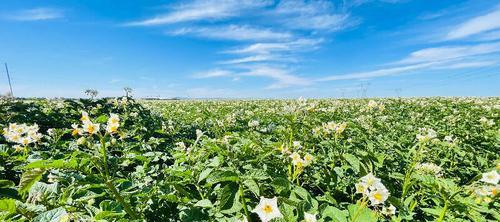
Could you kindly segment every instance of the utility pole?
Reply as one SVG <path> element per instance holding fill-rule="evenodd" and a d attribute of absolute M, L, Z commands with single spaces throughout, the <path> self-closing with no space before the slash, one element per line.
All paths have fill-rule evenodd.
<path fill-rule="evenodd" d="M 7 63 L 5 63 L 5 67 L 7 76 L 10 89 L 10 93 L 13 98 L 14 96 L 12 88 L 10 76 L 8 68 Z"/>

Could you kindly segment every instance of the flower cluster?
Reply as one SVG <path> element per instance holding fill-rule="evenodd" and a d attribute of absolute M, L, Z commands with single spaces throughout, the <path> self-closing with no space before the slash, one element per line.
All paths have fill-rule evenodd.
<path fill-rule="evenodd" d="M 80 119 L 82 123 L 82 124 L 80 129 L 78 124 L 72 124 L 72 135 L 74 136 L 78 135 L 82 135 L 86 133 L 90 135 L 93 135 L 99 132 L 101 128 L 100 124 L 96 123 L 93 123 L 90 119 L 87 112 L 83 111 L 82 110 L 82 115 Z M 106 127 L 106 131 L 110 134 L 116 133 L 119 127 L 120 123 L 120 119 L 118 115 L 116 114 L 111 113 L 109 118 L 108 119 Z"/>
<path fill-rule="evenodd" d="M 420 127 L 419 132 L 416 136 L 416 139 L 420 142 L 427 142 L 432 140 L 436 138 L 437 136 L 437 132 L 430 128 L 421 128 Z"/>
<path fill-rule="evenodd" d="M 259 124 L 259 121 L 255 120 L 252 120 L 248 122 L 248 127 L 254 128 L 259 126 L 260 122 Z"/>
<path fill-rule="evenodd" d="M 484 202 L 488 203 L 492 201 L 492 198 L 496 197 L 500 189 L 500 185 L 498 184 L 500 180 L 500 176 L 497 171 L 498 170 L 493 170 L 489 172 L 487 172 L 482 174 L 482 179 L 481 177 L 480 181 L 486 184 L 476 188 L 476 189 L 474 193 L 476 196 L 476 202 L 481 203 L 479 202 Z"/>
<path fill-rule="evenodd" d="M 118 115 L 116 114 L 111 113 L 109 118 L 108 119 L 106 129 L 107 132 L 111 134 L 116 133 L 117 130 L 120 124 L 120 119 Z"/>
<path fill-rule="evenodd" d="M 491 126 L 495 125 L 495 122 L 493 120 L 485 118 L 486 117 L 481 117 L 479 120 L 479 122 L 485 126 Z"/>
<path fill-rule="evenodd" d="M 24 124 L 10 123 L 9 126 L 3 129 L 3 134 L 7 141 L 11 142 L 16 143 L 25 147 L 32 143 L 36 143 L 37 142 L 41 139 L 43 135 L 42 134 L 38 132 L 39 128 L 37 124 L 31 125 Z"/>
<path fill-rule="evenodd" d="M 429 174 L 433 175 L 437 177 L 441 177 L 442 175 L 442 168 L 439 166 L 435 164 L 431 163 L 419 163 L 415 166 L 415 170 L 416 170 L 421 173 L 425 174 Z"/>
<path fill-rule="evenodd" d="M 382 111 L 386 108 L 385 107 L 383 104 L 380 104 L 373 100 L 371 100 L 367 103 L 369 104 L 367 105 L 369 109 L 373 110 L 377 110 L 375 109 Z"/>
<path fill-rule="evenodd" d="M 322 133 L 329 134 L 334 134 L 337 136 L 338 136 L 344 132 L 347 126 L 347 123 L 343 122 L 341 123 L 329 122 L 327 123 L 322 123 L 324 124 L 320 127 L 317 127 L 313 129 L 313 133 L 314 135 L 318 135 Z"/>
<path fill-rule="evenodd" d="M 290 157 L 292 160 L 292 164 L 297 167 L 300 168 L 306 167 L 307 166 L 311 164 L 314 159 L 314 158 L 311 154 L 307 153 L 304 156 L 304 158 L 301 157 L 299 153 L 295 152 L 293 152 L 290 156 Z"/>
<path fill-rule="evenodd" d="M 384 204 L 385 200 L 386 201 L 390 194 L 387 188 L 382 184 L 380 179 L 376 177 L 371 173 L 368 174 L 361 178 L 359 182 L 355 184 L 356 189 L 356 193 L 359 193 L 363 195 L 363 197 L 367 197 L 369 199 L 372 206 Z"/>

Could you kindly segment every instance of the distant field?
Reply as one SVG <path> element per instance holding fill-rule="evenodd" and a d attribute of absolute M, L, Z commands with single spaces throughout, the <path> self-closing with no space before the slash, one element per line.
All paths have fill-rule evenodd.
<path fill-rule="evenodd" d="M 185 221 L 351 221 L 500 221 L 499 183 L 500 161 L 500 98 L 458 98 L 306 100 L 204 100 L 173 101 L 135 100 L 125 98 L 93 100 L 0 100 L 0 175 L 0 221 Z"/>

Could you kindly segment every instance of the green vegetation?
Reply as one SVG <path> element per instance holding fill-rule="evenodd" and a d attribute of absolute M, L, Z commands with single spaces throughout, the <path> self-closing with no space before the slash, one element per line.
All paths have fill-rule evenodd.
<path fill-rule="evenodd" d="M 0 175 L 0 221 L 206 221 L 334 221 L 338 222 L 401 221 L 499 221 L 500 157 L 499 98 L 448 98 L 344 100 L 173 101 L 137 101 L 125 97 L 116 99 L 88 100 L 0 100 Z"/>

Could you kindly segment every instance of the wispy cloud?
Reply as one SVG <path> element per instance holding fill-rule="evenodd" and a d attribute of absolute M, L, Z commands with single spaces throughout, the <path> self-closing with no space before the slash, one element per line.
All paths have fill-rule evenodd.
<path fill-rule="evenodd" d="M 488 31 L 500 28 L 500 4 L 495 9 L 495 10 L 487 14 L 473 18 L 460 24 L 446 34 L 445 40 L 453 40 L 460 39 L 479 34 Z"/>
<path fill-rule="evenodd" d="M 225 77 L 232 76 L 234 73 L 230 71 L 226 70 L 218 69 L 213 69 L 215 70 L 211 70 L 203 72 L 196 73 L 192 76 L 195 78 L 203 79 L 204 78 L 210 78 L 221 77 Z"/>
<path fill-rule="evenodd" d="M 214 20 L 223 19 L 236 16 L 242 11 L 265 6 L 273 2 L 266 0 L 197 0 L 175 6 L 172 8 L 171 12 L 143 20 L 127 23 L 125 25 L 136 26 L 150 26 L 170 24 L 184 22 L 204 20 Z"/>
<path fill-rule="evenodd" d="M 262 77 L 274 79 L 276 82 L 272 84 L 267 87 L 269 89 L 273 89 L 284 88 L 292 86 L 306 86 L 311 84 L 312 82 L 308 79 L 296 76 L 286 69 L 264 65 L 258 65 L 254 66 L 250 66 L 248 71 L 242 73 L 239 75 L 246 76 Z"/>
<path fill-rule="evenodd" d="M 63 11 L 59 9 L 51 8 L 34 8 L 32 9 L 28 9 L 16 11 L 11 14 L 4 16 L 5 19 L 17 21 L 32 21 L 51 20 L 61 18 L 65 17 L 64 16 Z"/>
<path fill-rule="evenodd" d="M 321 39 L 298 39 L 293 41 L 285 42 L 260 43 L 256 43 L 240 48 L 224 51 L 224 53 L 235 54 L 268 54 L 278 52 L 282 52 L 291 51 L 295 52 L 300 51 L 307 51 L 314 50 L 319 48 L 319 44 L 325 40 Z"/>
<path fill-rule="evenodd" d="M 220 64 L 231 64 L 250 63 L 256 62 L 271 61 L 281 61 L 290 60 L 292 59 L 280 57 L 267 54 L 269 55 L 257 55 L 240 58 L 234 59 L 229 60 L 220 62 Z"/>
<path fill-rule="evenodd" d="M 429 63 L 424 63 L 413 65 L 401 66 L 397 67 L 380 69 L 372 71 L 352 73 L 348 74 L 331 76 L 319 79 L 318 81 L 326 81 L 343 80 L 362 79 L 366 79 L 380 77 L 389 76 L 417 70 L 430 67 L 439 63 L 435 62 L 427 62 Z"/>
<path fill-rule="evenodd" d="M 194 35 L 194 36 L 212 39 L 226 40 L 245 41 L 260 41 L 264 40 L 281 41 L 285 41 L 292 38 L 293 34 L 286 32 L 278 32 L 273 30 L 269 28 L 259 28 L 253 27 L 246 25 L 241 26 L 237 25 L 229 25 L 227 26 L 205 27 L 200 27 L 184 28 L 176 30 L 172 32 L 167 32 L 167 34 L 172 35 Z"/>
<path fill-rule="evenodd" d="M 319 0 L 321 1 L 281 1 L 273 12 L 278 15 L 285 15 L 280 20 L 288 27 L 292 29 L 317 30 L 336 31 L 355 24 L 354 20 L 349 19 L 349 15 L 342 12 L 335 13 L 334 7 L 332 2 Z"/>
<path fill-rule="evenodd" d="M 500 52 L 500 42 L 496 42 L 494 43 L 488 43 L 472 45 L 456 46 L 448 46 L 442 47 L 428 48 L 416 51 L 412 53 L 407 57 L 395 63 L 404 64 L 410 64 L 426 62 L 431 62 L 447 60 L 473 56 L 493 53 Z"/>

